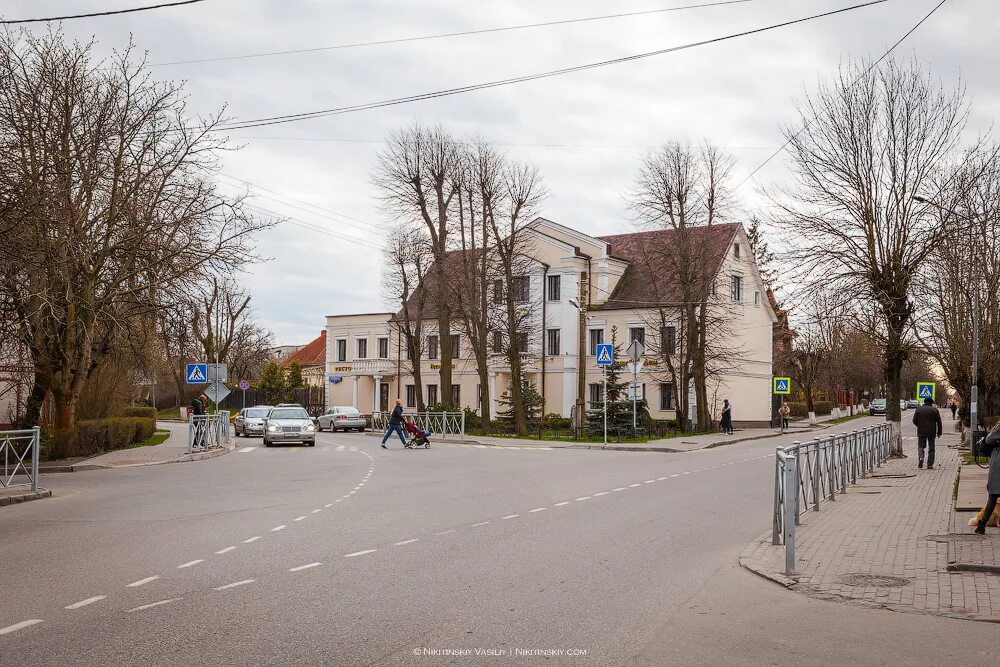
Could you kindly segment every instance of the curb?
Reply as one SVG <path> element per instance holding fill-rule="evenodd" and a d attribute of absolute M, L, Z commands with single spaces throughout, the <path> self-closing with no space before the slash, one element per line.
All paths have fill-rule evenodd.
<path fill-rule="evenodd" d="M 189 455 L 185 454 L 176 459 L 119 465 L 107 465 L 82 463 L 69 466 L 60 466 L 40 467 L 39 474 L 80 472 L 95 470 L 106 470 L 154 466 L 159 465 L 200 461 L 220 457 L 235 450 L 236 444 L 218 449 Z"/>
<path fill-rule="evenodd" d="M 0 497 L 0 507 L 27 502 L 44 498 L 51 497 L 53 493 L 49 490 L 38 487 L 38 490 L 33 492 L 28 492 L 21 495 Z"/>

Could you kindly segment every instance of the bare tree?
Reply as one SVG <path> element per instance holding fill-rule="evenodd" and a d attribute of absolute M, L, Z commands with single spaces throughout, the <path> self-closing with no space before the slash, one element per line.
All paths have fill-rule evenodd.
<path fill-rule="evenodd" d="M 912 298 L 915 274 L 943 237 L 940 222 L 911 197 L 926 191 L 958 147 L 968 112 L 962 87 L 949 91 L 916 62 L 901 63 L 891 60 L 876 68 L 864 62 L 846 64 L 800 104 L 800 127 L 786 130 L 795 184 L 771 196 L 778 209 L 777 222 L 787 230 L 793 244 L 791 255 L 802 268 L 801 279 L 812 286 L 824 286 L 838 291 L 845 300 L 868 300 L 874 307 L 885 338 L 884 357 L 888 402 L 887 419 L 896 425 L 892 453 L 901 455 L 900 418 L 900 373 L 908 345 L 907 336 L 914 310 Z"/>

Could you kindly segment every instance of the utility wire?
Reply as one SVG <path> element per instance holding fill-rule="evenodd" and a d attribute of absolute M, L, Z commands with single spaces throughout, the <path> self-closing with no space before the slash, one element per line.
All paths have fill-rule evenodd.
<path fill-rule="evenodd" d="M 292 122 L 314 118 L 348 113 L 408 103 L 541 79 L 623 63 L 725 41 L 756 34 L 888 2 L 890 0 L 871 0 L 866 2 L 801 18 L 723 36 L 638 54 L 582 65 L 505 79 L 370 103 L 292 114 L 260 118 L 218 126 L 212 131 L 220 131 L 242 129 Z"/>
<path fill-rule="evenodd" d="M 183 0 L 175 2 L 165 3 L 149 6 L 119 10 L 111 10 L 107 11 L 83 14 L 40 18 L 9 20 L 0 20 L 0 25 L 21 24 L 67 20 L 83 18 L 98 17 L 140 12 L 156 9 L 186 5 L 202 2 L 205 0 Z"/>
<path fill-rule="evenodd" d="M 344 44 L 320 47 L 265 52 L 219 57 L 173 61 L 151 64 L 150 67 L 157 67 L 199 63 L 227 61 L 347 49 L 413 42 L 472 35 L 502 32 L 577 23 L 589 22 L 687 10 L 745 3 L 754 0 L 728 0 L 716 2 L 605 15 L 548 21 L 526 24 L 411 37 Z"/>
<path fill-rule="evenodd" d="M 877 60 L 851 83 L 849 88 L 853 88 L 856 84 L 871 72 L 903 42 L 947 2 L 947 0 L 941 0 L 936 5 L 901 37 Z M 810 119 L 783 144 L 755 168 L 741 181 L 735 186 L 734 190 L 739 188 L 756 175 L 759 171 L 784 150 L 819 117 L 818 113 Z"/>

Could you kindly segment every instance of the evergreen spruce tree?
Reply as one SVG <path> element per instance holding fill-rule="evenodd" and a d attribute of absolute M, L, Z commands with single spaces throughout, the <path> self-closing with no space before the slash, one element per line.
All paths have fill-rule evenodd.
<path fill-rule="evenodd" d="M 283 401 L 287 392 L 287 386 L 285 376 L 284 369 L 272 360 L 265 367 L 260 378 L 257 382 L 255 388 L 263 391 L 269 402 L 274 403 Z"/>
<path fill-rule="evenodd" d="M 618 331 L 616 326 L 611 329 L 611 343 L 613 347 L 615 363 L 607 371 L 607 421 L 609 437 L 614 433 L 624 433 L 632 431 L 632 400 L 629 396 L 628 390 L 631 380 L 627 359 L 621 349 L 618 340 Z M 604 424 L 603 403 L 591 406 L 587 414 L 587 430 L 591 435 L 603 434 Z M 636 422 L 640 429 L 648 422 L 648 412 L 645 399 L 636 402 Z"/>
<path fill-rule="evenodd" d="M 301 364 L 297 361 L 293 361 L 289 366 L 286 377 L 285 384 L 288 389 L 295 389 L 304 386 Z"/>
<path fill-rule="evenodd" d="M 526 420 L 530 421 L 540 419 L 542 408 L 542 398 L 534 383 L 529 382 L 527 379 L 522 379 L 522 395 L 524 404 Z M 498 418 L 505 421 L 513 421 L 513 405 L 511 397 L 513 387 L 509 384 L 507 390 L 498 398 L 499 408 L 497 414 Z"/>

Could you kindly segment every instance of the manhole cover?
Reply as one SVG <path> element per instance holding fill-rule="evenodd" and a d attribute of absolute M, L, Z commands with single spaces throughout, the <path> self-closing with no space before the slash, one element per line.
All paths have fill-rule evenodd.
<path fill-rule="evenodd" d="M 897 587 L 909 585 L 911 583 L 909 579 L 901 577 L 860 573 L 842 575 L 838 580 L 843 584 L 854 587 Z"/>

